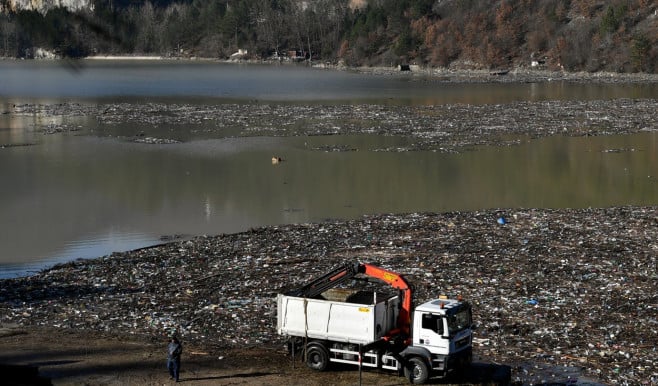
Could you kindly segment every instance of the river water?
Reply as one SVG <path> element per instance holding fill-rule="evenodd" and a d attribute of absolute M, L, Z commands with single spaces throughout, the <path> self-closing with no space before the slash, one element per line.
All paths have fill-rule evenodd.
<path fill-rule="evenodd" d="M 23 275 L 55 263 L 98 256 L 160 243 L 163 236 L 233 233 L 264 225 L 358 218 L 364 214 L 530 207 L 571 208 L 658 204 L 658 138 L 656 133 L 597 137 L 550 137 L 510 147 L 483 147 L 457 154 L 417 151 L 399 153 L 375 151 L 408 143 L 409 138 L 372 135 L 234 138 L 177 133 L 188 140 L 180 144 L 146 145 L 93 134 L 99 123 L 92 117 L 71 117 L 69 123 L 80 126 L 79 132 L 46 135 L 33 129 L 53 117 L 1 115 L 0 123 L 0 169 L 0 278 Z M 375 76 L 291 66 L 231 65 L 207 62 L 181 62 L 91 61 L 62 63 L 58 62 L 0 62 L 0 108 L 8 112 L 11 106 L 22 103 L 137 103 L 164 101 L 188 104 L 267 101 L 280 103 L 363 104 L 413 105 L 457 103 L 477 104 L 543 100 L 582 100 L 623 98 L 657 98 L 656 86 L 640 85 L 576 84 L 557 82 L 518 84 L 449 84 L 420 80 L 407 76 Z M 359 149 L 346 152 L 310 151 L 324 146 Z M 136 123 L 129 130 L 153 132 L 164 129 Z M 285 155 L 285 161 L 273 166 L 272 155 Z"/>

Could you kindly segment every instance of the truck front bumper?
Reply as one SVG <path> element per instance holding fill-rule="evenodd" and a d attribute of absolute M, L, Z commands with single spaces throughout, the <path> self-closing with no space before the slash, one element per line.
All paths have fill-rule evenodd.
<path fill-rule="evenodd" d="M 432 355 L 432 370 L 436 376 L 445 376 L 449 372 L 470 367 L 472 360 L 472 347 L 469 347 L 454 354 L 446 355 Z"/>

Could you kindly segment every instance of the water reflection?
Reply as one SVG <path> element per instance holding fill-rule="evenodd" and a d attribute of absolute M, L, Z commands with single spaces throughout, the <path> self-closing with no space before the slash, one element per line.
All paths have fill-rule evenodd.
<path fill-rule="evenodd" d="M 354 218 L 367 213 L 467 210 L 501 207 L 575 207 L 658 204 L 658 139 L 654 132 L 628 136 L 575 138 L 555 137 L 533 141 L 509 148 L 484 148 L 460 154 L 445 154 L 430 152 L 378 152 L 373 150 L 403 144 L 406 139 L 371 135 L 281 138 L 232 138 L 197 141 L 174 145 L 145 145 L 91 137 L 45 136 L 37 146 L 4 149 L 0 154 L 0 173 L 3 177 L 0 193 L 0 255 L 4 265 L 56 259 L 67 260 L 78 257 L 93 257 L 158 242 L 159 236 L 178 234 L 192 235 L 236 232 L 263 225 L 321 221 L 328 218 Z M 312 151 L 327 145 L 357 150 L 341 152 Z M 275 165 L 270 162 L 273 155 L 281 156 L 285 161 Z"/>

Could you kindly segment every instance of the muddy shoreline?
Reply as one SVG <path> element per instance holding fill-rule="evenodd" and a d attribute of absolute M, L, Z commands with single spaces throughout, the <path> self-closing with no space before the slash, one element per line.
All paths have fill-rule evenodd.
<path fill-rule="evenodd" d="M 458 83 L 529 83 L 563 81 L 579 83 L 658 83 L 658 74 L 638 73 L 584 72 L 571 72 L 529 68 L 519 68 L 496 70 L 466 70 L 442 68 L 435 68 L 412 66 L 410 71 L 402 71 L 398 68 L 374 67 L 351 67 L 329 66 L 329 68 L 356 72 L 364 74 L 395 76 L 413 76 L 422 80 Z"/>
<path fill-rule="evenodd" d="M 427 80 L 459 83 L 464 82 L 503 82 L 508 83 L 523 82 L 567 81 L 574 82 L 631 83 L 651 83 L 658 82 L 658 74 L 644 73 L 586 72 L 570 72 L 558 70 L 549 70 L 544 68 L 522 67 L 486 70 L 449 68 L 441 67 L 428 67 L 416 65 L 409 65 L 404 67 L 398 66 L 393 67 L 377 66 L 347 66 L 343 64 L 338 64 L 311 62 L 296 63 L 273 60 L 223 60 L 199 57 L 169 59 L 157 56 L 93 56 L 83 60 L 123 61 L 130 60 L 142 61 L 147 60 L 170 61 L 199 61 L 235 64 L 258 64 L 310 67 L 335 71 L 344 71 L 382 76 L 411 76 Z"/>

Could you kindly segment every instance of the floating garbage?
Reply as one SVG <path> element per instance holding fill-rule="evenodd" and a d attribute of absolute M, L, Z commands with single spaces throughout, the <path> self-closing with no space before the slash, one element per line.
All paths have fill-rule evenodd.
<path fill-rule="evenodd" d="M 512 379 L 526 384 L 570 382 L 589 379 L 605 384 L 633 385 L 642 384 L 655 385 L 658 378 L 658 209 L 654 207 L 623 207 L 604 209 L 560 210 L 505 210 L 514 221 L 504 226 L 492 226 L 491 219 L 500 217 L 499 211 L 432 213 L 369 216 L 356 220 L 256 228 L 243 233 L 178 240 L 163 245 L 58 265 L 30 277 L 0 280 L 0 323 L 78 329 L 156 339 L 174 332 L 207 350 L 235 347 L 281 347 L 283 340 L 276 333 L 276 294 L 297 286 L 350 259 L 369 262 L 405 275 L 416 286 L 415 300 L 417 304 L 441 294 L 460 295 L 473 304 L 474 319 L 477 325 L 473 352 L 482 359 L 512 366 Z"/>
<path fill-rule="evenodd" d="M 223 103 L 207 106 L 192 104 L 152 103 L 130 103 L 87 105 L 75 103 L 41 104 L 17 104 L 10 112 L 13 116 L 32 115 L 51 117 L 87 116 L 96 119 L 99 125 L 94 130 L 98 133 L 126 123 L 162 127 L 183 126 L 192 133 L 202 132 L 206 135 L 218 134 L 225 137 L 227 130 L 234 136 L 315 136 L 371 134 L 408 137 L 412 139 L 408 145 L 374 150 L 399 152 L 420 150 L 453 153 L 470 147 L 482 145 L 508 146 L 520 144 L 520 137 L 537 138 L 558 134 L 580 136 L 611 134 L 624 134 L 658 130 L 658 117 L 655 99 L 619 99 L 582 100 L 522 101 L 505 104 L 448 104 L 408 106 L 334 104 L 250 104 L 247 109 L 244 104 Z M 53 125 L 45 118 L 42 125 L 35 129 L 43 133 L 57 134 L 81 130 L 73 125 Z M 146 137 L 140 132 L 124 139 L 149 144 L 176 144 L 179 138 Z M 331 152 L 357 151 L 357 148 L 335 144 L 308 148 L 317 151 Z M 279 155 L 272 157 L 272 164 L 279 164 Z M 171 136 L 175 136 L 178 130 L 170 130 Z M 516 115 L 510 117 L 510 110 Z"/>

